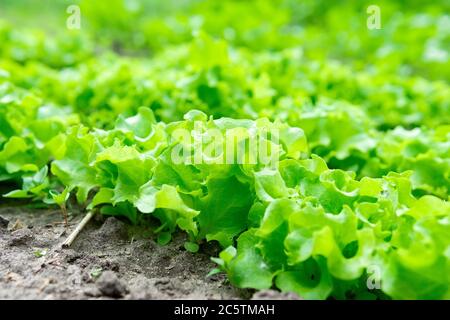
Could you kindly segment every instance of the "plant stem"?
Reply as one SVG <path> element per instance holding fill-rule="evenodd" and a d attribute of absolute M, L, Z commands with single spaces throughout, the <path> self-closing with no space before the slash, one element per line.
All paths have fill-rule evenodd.
<path fill-rule="evenodd" d="M 62 214 L 63 212 L 65 226 L 67 227 L 68 223 L 67 215 L 68 217 L 66 206 L 67 205 L 63 204 L 61 206 Z"/>

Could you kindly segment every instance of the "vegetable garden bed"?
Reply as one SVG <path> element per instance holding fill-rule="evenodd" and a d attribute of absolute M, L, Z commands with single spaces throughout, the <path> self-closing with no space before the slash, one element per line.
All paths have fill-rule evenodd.
<path fill-rule="evenodd" d="M 450 104 L 448 46 L 450 28 L 444 2 L 379 1 L 381 28 L 370 28 L 365 3 L 314 1 L 162 1 L 53 1 L 45 16 L 29 14 L 23 7 L 38 8 L 30 1 L 5 1 L 0 7 L 0 105 L 0 241 L 0 298 L 79 298 L 96 297 L 133 298 L 248 298 L 266 291 L 278 298 L 327 299 L 450 299 Z"/>

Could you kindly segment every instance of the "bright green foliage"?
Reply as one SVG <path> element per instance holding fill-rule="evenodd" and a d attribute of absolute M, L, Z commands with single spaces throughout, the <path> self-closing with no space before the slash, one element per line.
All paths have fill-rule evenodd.
<path fill-rule="evenodd" d="M 266 207 L 258 225 L 243 234 L 238 238 L 236 256 L 222 259 L 220 263 L 229 275 L 232 282 L 241 287 L 270 288 L 273 279 L 279 288 L 294 291 L 307 298 L 322 299 L 330 295 L 344 299 L 345 289 L 349 289 L 356 298 L 364 298 L 371 294 L 380 295 L 378 291 L 371 292 L 365 287 L 352 287 L 368 278 L 365 272 L 376 266 L 381 272 L 381 289 L 392 298 L 407 299 L 445 298 L 449 295 L 448 258 L 450 204 L 436 197 L 427 195 L 416 200 L 411 194 L 410 174 L 390 174 L 380 179 L 365 178 L 361 181 L 354 180 L 351 174 L 339 170 L 319 169 L 321 158 L 300 161 L 284 160 L 280 163 L 281 174 L 288 182 L 294 171 L 301 183 L 292 185 L 291 192 L 268 201 L 267 197 L 258 195 L 256 201 L 260 201 Z M 264 270 L 256 275 L 242 276 L 243 271 L 256 269 L 255 264 Z M 285 183 L 281 179 L 279 187 L 285 189 Z M 414 274 L 414 280 L 409 279 Z"/>
<path fill-rule="evenodd" d="M 241 288 L 292 290 L 307 299 L 450 299 L 450 103 L 448 49 L 450 29 L 444 1 L 377 1 L 382 13 L 382 30 L 369 30 L 366 26 L 366 1 L 285 0 L 265 1 L 72 1 L 81 5 L 82 30 L 64 30 L 66 0 L 53 1 L 52 9 L 42 13 L 42 30 L 30 30 L 17 25 L 17 21 L 33 21 L 25 12 L 38 11 L 35 2 L 3 0 L 0 9 L 8 19 L 0 21 L 0 183 L 6 188 L 3 197 L 22 198 L 63 207 L 71 195 L 82 205 L 106 215 L 126 217 L 134 225 L 149 215 L 161 223 L 154 231 L 159 245 L 170 243 L 173 233 L 181 230 L 189 236 L 184 246 L 187 251 L 197 252 L 205 241 L 216 241 L 224 250 L 213 259 L 219 267 L 210 273 L 226 272 L 231 283 Z M 252 149 L 252 141 L 266 152 L 264 158 Z M 48 36 L 49 23 L 57 25 L 52 36 Z"/>

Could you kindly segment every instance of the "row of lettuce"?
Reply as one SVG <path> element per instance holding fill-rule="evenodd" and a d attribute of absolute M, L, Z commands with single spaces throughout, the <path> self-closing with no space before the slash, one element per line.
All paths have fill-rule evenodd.
<path fill-rule="evenodd" d="M 202 33 L 189 44 L 173 47 L 149 60 L 123 57 L 107 54 L 61 70 L 51 68 L 36 60 L 22 65 L 10 59 L 0 62 L 0 76 L 2 97 L 2 133 L 0 143 L 4 144 L 13 136 L 24 137 L 25 133 L 40 134 L 39 140 L 52 138 L 69 126 L 80 123 L 92 128 L 112 129 L 118 115 L 133 116 L 140 106 L 148 106 L 154 113 L 156 120 L 168 123 L 183 119 L 183 115 L 194 108 L 216 118 L 225 117 L 240 119 L 266 118 L 281 121 L 303 130 L 308 138 L 310 152 L 322 157 L 331 168 L 355 171 L 358 177 L 380 177 L 392 171 L 399 172 L 413 170 L 411 181 L 415 195 L 432 194 L 448 200 L 450 150 L 449 133 L 450 91 L 447 83 L 442 81 L 430 81 L 423 78 L 407 78 L 381 73 L 358 72 L 352 75 L 352 69 L 336 61 L 326 64 L 306 59 L 299 48 L 288 49 L 273 53 L 251 53 L 244 49 L 228 48 L 226 43 Z M 50 128 L 42 130 L 42 122 Z"/>
<path fill-rule="evenodd" d="M 150 214 L 162 223 L 157 230 L 159 243 L 165 244 L 178 227 L 190 236 L 185 248 L 195 252 L 203 241 L 217 240 L 225 250 L 215 260 L 223 271 L 227 272 L 231 282 L 237 286 L 262 289 L 274 286 L 284 291 L 293 291 L 308 299 L 343 298 L 449 298 L 450 204 L 434 195 L 413 195 L 419 186 L 414 186 L 416 169 L 400 173 L 391 172 L 381 177 L 356 179 L 355 172 L 329 168 L 323 158 L 310 153 L 304 132 L 283 122 L 261 118 L 257 120 L 214 119 L 199 111 L 189 111 L 181 121 L 166 123 L 157 121 L 151 109 L 141 107 L 135 116 L 118 118 L 112 130 L 91 129 L 79 123 L 79 118 L 71 113 L 58 115 L 58 110 L 41 104 L 39 98 L 10 86 L 11 93 L 2 95 L 0 119 L 2 137 L 8 137 L 0 154 L 1 180 L 22 179 L 22 188 L 10 191 L 5 197 L 18 198 L 31 198 L 49 203 L 55 202 L 55 191 L 74 192 L 78 201 L 109 215 L 123 215 L 136 224 L 142 215 Z M 224 133 L 235 130 L 238 140 L 222 140 L 235 148 L 249 140 L 248 130 L 252 130 L 268 144 L 279 160 L 275 167 L 260 163 L 225 164 L 212 162 L 209 154 L 200 155 L 203 161 L 174 163 L 174 149 L 181 145 L 189 156 L 199 149 L 201 143 L 206 151 L 211 141 L 206 136 L 210 128 Z M 422 156 L 411 151 L 419 149 L 417 140 L 424 136 L 402 130 L 397 133 L 412 159 Z M 180 140 L 174 133 L 177 129 L 200 130 L 190 141 Z M 276 143 L 262 135 L 263 131 L 279 131 L 279 139 Z M 443 158 L 443 169 L 448 170 L 448 158 Z M 432 140 L 441 133 L 434 132 L 427 138 Z M 447 171 L 427 172 L 434 176 Z M 368 286 L 366 282 L 374 280 L 375 287 Z M 441 152 L 446 143 L 441 143 L 437 149 Z M 429 185 L 430 190 L 439 190 Z"/>

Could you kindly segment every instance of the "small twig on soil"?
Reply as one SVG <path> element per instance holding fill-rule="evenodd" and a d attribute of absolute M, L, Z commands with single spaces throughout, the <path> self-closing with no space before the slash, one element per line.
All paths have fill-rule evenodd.
<path fill-rule="evenodd" d="M 93 211 L 89 211 L 85 216 L 80 222 L 75 229 L 63 243 L 62 246 L 64 248 L 68 248 L 84 227 L 94 215 Z"/>

